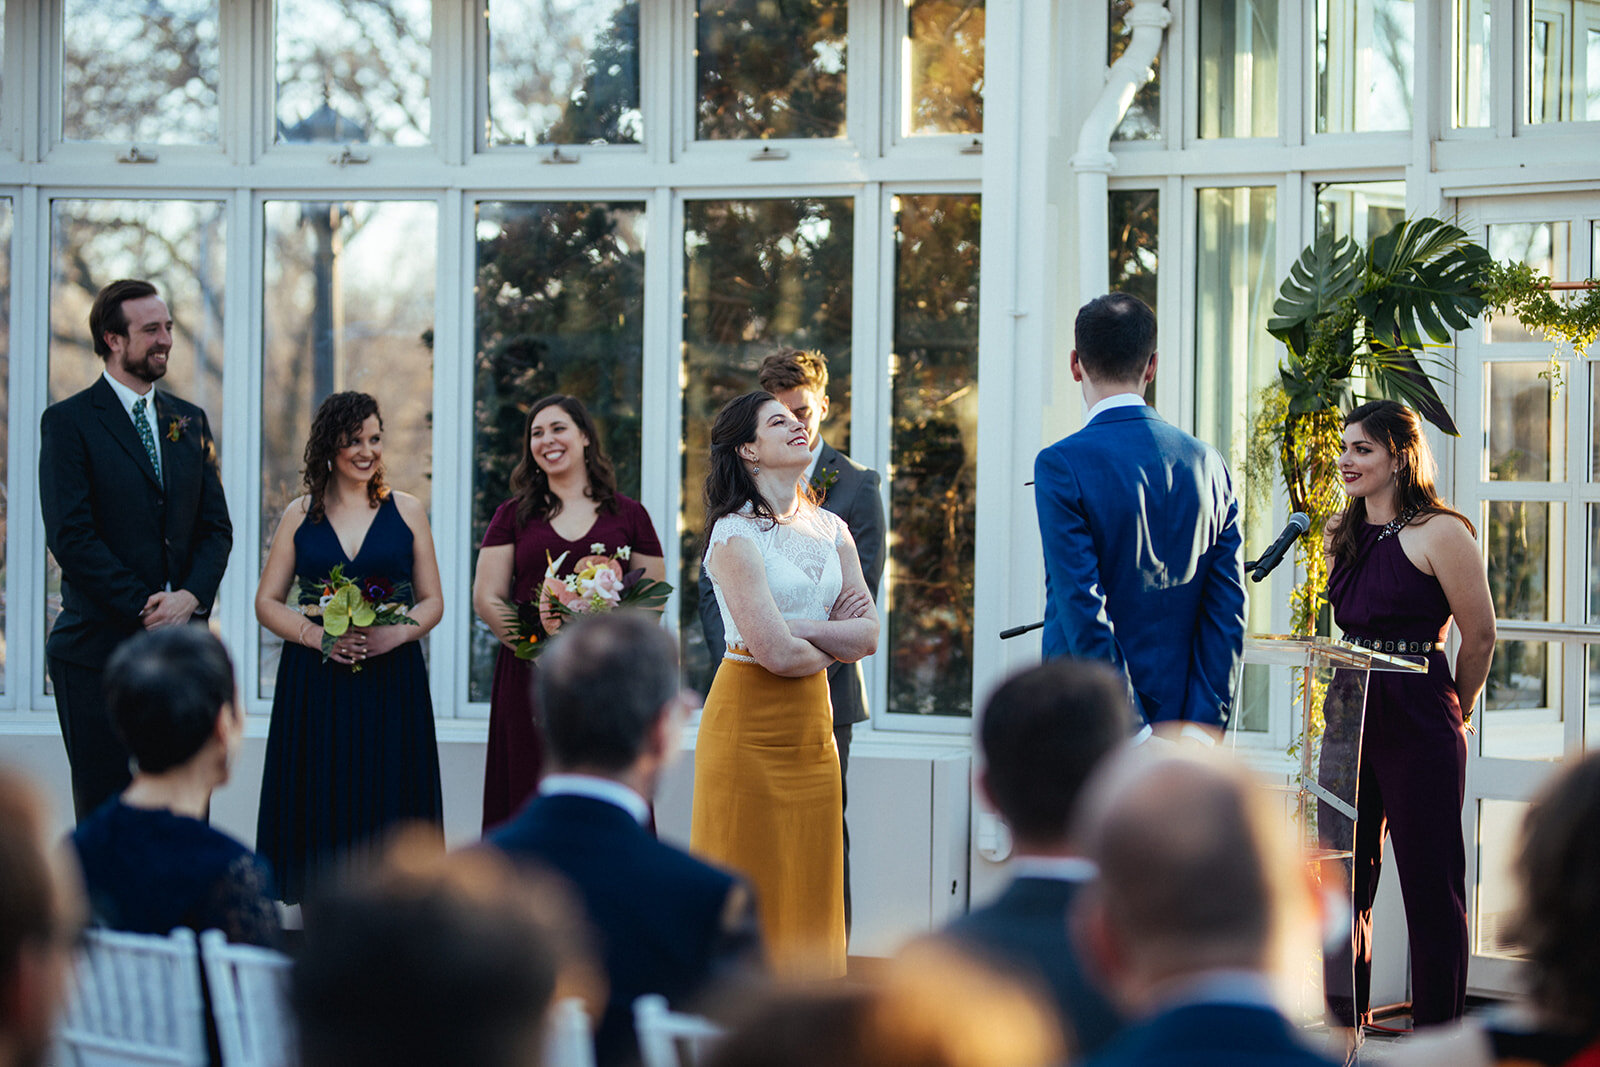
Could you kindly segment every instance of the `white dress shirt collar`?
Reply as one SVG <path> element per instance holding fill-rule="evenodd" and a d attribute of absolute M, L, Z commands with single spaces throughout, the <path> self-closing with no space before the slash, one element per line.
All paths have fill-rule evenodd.
<path fill-rule="evenodd" d="M 134 390 L 114 377 L 107 370 L 103 372 L 103 378 L 109 383 L 131 420 L 133 416 L 133 404 L 142 397 L 149 397 L 151 401 L 148 416 L 153 428 L 155 421 L 155 413 L 153 409 L 153 399 L 154 383 L 147 383 L 145 391 L 141 393 Z"/>
<path fill-rule="evenodd" d="M 1146 403 L 1142 395 L 1138 393 L 1117 393 L 1103 398 L 1094 405 L 1090 410 L 1085 421 L 1085 426 L 1099 415 L 1107 411 L 1125 407 L 1143 407 Z"/>
<path fill-rule="evenodd" d="M 649 817 L 649 806 L 645 799 L 632 789 L 615 780 L 591 775 L 559 773 L 545 776 L 540 782 L 539 791 L 540 796 L 579 796 L 610 803 L 625 810 L 641 825 L 647 824 Z"/>
<path fill-rule="evenodd" d="M 1086 858 L 1074 856 L 1037 856 L 1024 854 L 1013 856 L 1010 866 L 1014 878 L 1031 878 L 1080 883 L 1089 882 L 1099 875 L 1097 865 Z"/>

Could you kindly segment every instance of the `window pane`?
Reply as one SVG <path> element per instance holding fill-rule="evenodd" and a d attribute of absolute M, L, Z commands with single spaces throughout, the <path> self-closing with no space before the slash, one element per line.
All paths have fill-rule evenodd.
<path fill-rule="evenodd" d="M 1498 618 L 1554 622 L 1561 619 L 1561 590 L 1560 571 L 1563 558 L 1563 536 L 1564 505 L 1559 503 L 1516 501 L 1491 501 L 1487 506 L 1488 579 Z"/>
<path fill-rule="evenodd" d="M 1257 558 L 1277 533 L 1270 509 L 1251 506 L 1253 499 L 1271 499 L 1273 491 L 1254 495 L 1244 483 L 1244 448 L 1251 437 L 1262 388 L 1277 377 L 1277 357 L 1266 323 L 1276 294 L 1278 272 L 1275 263 L 1275 190 L 1271 188 L 1227 188 L 1199 190 L 1196 278 L 1196 433 L 1220 450 L 1240 483 L 1236 485 L 1241 502 L 1246 558 Z M 1270 606 L 1281 595 L 1277 584 L 1288 571 L 1280 569 L 1248 598 L 1246 627 L 1248 632 L 1271 632 Z M 1263 712 L 1257 720 L 1241 715 L 1238 729 L 1267 730 L 1266 701 L 1249 700 L 1245 707 Z M 1261 669 L 1245 668 L 1245 685 L 1260 685 Z"/>
<path fill-rule="evenodd" d="M 976 195 L 901 195 L 894 199 L 896 251 L 893 355 L 889 589 L 888 593 L 889 711 L 950 716 L 972 715 L 976 468 L 978 397 L 978 328 L 980 201 Z"/>
<path fill-rule="evenodd" d="M 1558 397 L 1552 388 L 1548 362 L 1486 362 L 1486 422 L 1488 439 L 1486 479 L 1493 481 L 1559 481 L 1565 479 L 1565 391 Z"/>
<path fill-rule="evenodd" d="M 277 0 L 275 51 L 277 139 L 280 143 L 357 143 L 422 145 L 430 138 L 431 0 Z"/>
<path fill-rule="evenodd" d="M 1110 286 L 1112 290 L 1136 295 L 1158 313 L 1159 209 L 1159 192 L 1155 190 L 1116 190 L 1109 193 L 1110 242 Z"/>
<path fill-rule="evenodd" d="M 52 202 L 50 324 L 48 401 L 53 403 L 90 386 L 103 372 L 104 364 L 94 352 L 87 328 L 88 311 L 99 289 L 116 279 L 132 277 L 148 279 L 158 288 L 173 317 L 173 348 L 162 387 L 205 409 L 219 452 L 227 449 L 223 407 L 224 227 L 226 204 L 218 201 L 147 200 L 62 200 Z M 60 609 L 60 574 L 53 557 L 46 553 L 46 635 Z M 39 670 L 46 674 L 41 656 Z"/>
<path fill-rule="evenodd" d="M 823 436 L 837 449 L 850 451 L 853 201 L 847 198 L 688 201 L 685 206 L 685 273 L 683 354 L 683 475 L 679 603 L 684 669 L 689 683 L 704 693 L 709 663 L 697 612 L 704 516 L 702 496 L 713 416 L 725 401 L 758 388 L 756 372 L 765 355 L 780 345 L 821 350 L 829 359 L 830 409 Z"/>
<path fill-rule="evenodd" d="M 220 117 L 218 98 L 220 51 L 217 0 L 66 0 L 63 8 L 62 65 L 62 138 L 67 141 L 98 141 L 212 144 L 218 141 Z"/>
<path fill-rule="evenodd" d="M 1492 258 L 1498 261 L 1512 260 L 1526 264 L 1548 277 L 1556 278 L 1565 277 L 1568 258 L 1569 224 L 1553 222 L 1494 223 L 1487 227 L 1486 243 Z M 1492 343 L 1507 343 L 1543 341 L 1538 335 L 1529 331 L 1510 313 L 1488 315 L 1487 338 Z"/>
<path fill-rule="evenodd" d="M 510 496 L 510 474 L 520 459 L 526 410 L 540 397 L 559 392 L 578 396 L 595 420 L 606 453 L 615 465 L 620 492 L 639 499 L 640 475 L 645 216 L 644 204 L 485 202 L 477 207 L 475 421 L 471 545 L 474 555 L 496 507 Z M 490 697 L 497 643 L 486 626 L 468 611 L 472 636 L 468 699 L 486 702 Z"/>
<path fill-rule="evenodd" d="M 1589 424 L 1591 462 L 1589 478 L 1591 482 L 1600 481 L 1600 366 L 1591 362 L 1589 369 L 1591 396 L 1591 416 Z"/>
<path fill-rule="evenodd" d="M 414 494 L 428 507 L 431 497 L 432 459 L 433 327 L 436 257 L 436 206 L 431 202 L 367 202 L 269 201 L 265 206 L 261 439 L 261 565 L 285 507 L 303 492 L 301 462 L 314 410 L 330 393 L 347 390 L 366 391 L 378 400 L 384 424 L 384 465 L 389 486 Z M 264 698 L 272 696 L 280 639 L 261 627 L 261 669 L 257 693 Z"/>
<path fill-rule="evenodd" d="M 1512 870 L 1514 861 L 1521 843 L 1523 822 L 1530 805 L 1522 801 L 1485 799 L 1479 801 L 1478 823 L 1477 902 L 1474 954 L 1502 958 L 1517 958 L 1523 954 L 1509 932 L 1519 899 Z"/>
<path fill-rule="evenodd" d="M 1585 751 L 1592 751 L 1600 747 L 1600 645 L 1586 645 L 1586 699 L 1585 703 L 1584 744 Z"/>
<path fill-rule="evenodd" d="M 1327 233 L 1337 237 L 1348 237 L 1364 247 L 1374 239 L 1386 233 L 1405 218 L 1405 181 L 1376 181 L 1378 182 L 1327 183 L 1317 186 L 1317 225 L 1319 234 Z"/>
<path fill-rule="evenodd" d="M 1600 121 L 1600 3 L 1595 0 L 1530 0 L 1527 7 L 1530 31 L 1527 96 L 1527 120 L 1532 123 Z"/>
<path fill-rule="evenodd" d="M 1493 36 L 1491 17 L 1492 0 L 1455 0 L 1453 7 L 1454 52 L 1453 57 L 1454 112 L 1453 125 L 1459 128 L 1487 126 L 1491 124 L 1490 99 L 1490 78 Z"/>
<path fill-rule="evenodd" d="M 697 82 L 696 135 L 698 139 L 835 138 L 845 134 L 847 15 L 849 0 L 809 0 L 784 6 L 769 0 L 698 0 L 695 19 Z"/>
<path fill-rule="evenodd" d="M 931 134 L 977 134 L 983 131 L 985 0 L 906 0 L 906 28 L 901 52 L 908 67 L 906 74 L 907 95 L 902 104 L 902 133 L 908 135 Z"/>
<path fill-rule="evenodd" d="M 1501 641 L 1497 643 L 1486 688 L 1481 723 L 1481 752 L 1484 757 L 1526 760 L 1560 760 L 1564 749 L 1564 720 L 1561 679 L 1562 645 L 1523 641 Z"/>
<path fill-rule="evenodd" d="M 10 198 L 0 199 L 0 493 L 8 494 L 10 490 L 8 462 L 9 432 L 9 364 L 10 256 L 13 225 L 13 206 Z M 4 513 L 9 511 L 0 503 L 0 693 L 6 692 L 10 681 L 7 672 L 6 615 L 7 581 Z M 8 500 L 8 496 L 0 495 L 0 502 Z"/>
<path fill-rule="evenodd" d="M 1316 132 L 1336 133 L 1407 129 L 1411 126 L 1415 10 L 1412 0 L 1317 0 L 1317 37 Z"/>
<path fill-rule="evenodd" d="M 1278 132 L 1278 0 L 1201 0 L 1199 26 L 1199 129 L 1201 138 L 1274 137 Z"/>
<path fill-rule="evenodd" d="M 1590 624 L 1600 623 L 1600 504 L 1588 504 L 1587 509 L 1588 541 L 1588 601 L 1586 615 L 1586 621 Z"/>
<path fill-rule="evenodd" d="M 489 45 L 488 104 L 485 141 L 490 145 L 535 144 L 635 144 L 644 139 L 639 100 L 639 0 L 493 0 L 487 6 Z"/>
<path fill-rule="evenodd" d="M 1113 140 L 1130 141 L 1159 139 L 1162 135 L 1160 121 L 1161 58 L 1159 54 L 1151 66 L 1153 77 L 1149 82 L 1138 88 L 1131 104 L 1114 134 Z M 1108 33 L 1107 66 L 1115 62 L 1125 51 L 1130 40 L 1130 31 L 1124 19 L 1133 6 L 1133 0 L 1111 0 Z"/>

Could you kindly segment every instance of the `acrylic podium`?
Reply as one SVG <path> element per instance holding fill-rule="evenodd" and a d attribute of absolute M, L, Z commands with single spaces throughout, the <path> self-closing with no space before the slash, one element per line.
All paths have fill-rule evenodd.
<path fill-rule="evenodd" d="M 1298 731 L 1292 750 L 1300 762 L 1296 780 L 1292 786 L 1301 834 L 1326 888 L 1341 887 L 1346 900 L 1353 898 L 1353 849 L 1357 816 L 1357 790 L 1362 731 L 1369 677 L 1372 671 L 1426 673 L 1426 658 L 1373 651 L 1338 639 L 1254 634 L 1245 640 L 1243 664 L 1269 668 L 1264 672 L 1242 672 L 1234 708 L 1244 711 L 1251 701 L 1269 700 L 1289 689 L 1298 697 Z M 1330 1007 L 1344 1015 L 1354 995 L 1353 944 L 1326 959 L 1324 995 Z"/>

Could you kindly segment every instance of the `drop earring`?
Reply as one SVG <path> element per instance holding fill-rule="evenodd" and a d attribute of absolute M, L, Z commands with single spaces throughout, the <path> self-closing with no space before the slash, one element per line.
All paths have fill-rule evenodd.
<path fill-rule="evenodd" d="M 752 467 L 752 475 L 758 475 L 760 472 L 760 467 L 758 463 Z"/>
<path fill-rule="evenodd" d="M 331 472 L 333 467 L 331 460 L 327 460 L 327 470 Z"/>

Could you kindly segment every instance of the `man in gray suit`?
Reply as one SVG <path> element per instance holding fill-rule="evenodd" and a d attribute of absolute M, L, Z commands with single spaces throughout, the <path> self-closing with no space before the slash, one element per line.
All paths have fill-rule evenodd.
<path fill-rule="evenodd" d="M 783 348 L 765 357 L 758 373 L 758 384 L 787 406 L 806 427 L 813 460 L 804 476 L 824 508 L 843 518 L 854 539 L 867 586 L 876 600 L 886 554 L 885 523 L 878 473 L 850 459 L 822 439 L 820 428 L 829 408 L 827 358 L 821 352 Z M 852 726 L 869 718 L 863 681 L 858 663 L 835 663 L 828 670 L 835 736 L 843 779 L 847 770 Z M 725 647 L 723 622 L 710 582 L 702 569 L 699 608 L 707 648 L 711 653 L 713 675 Z M 848 829 L 845 825 L 845 910 L 848 930 L 851 912 L 849 886 Z"/>

